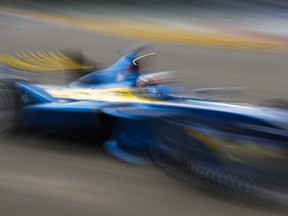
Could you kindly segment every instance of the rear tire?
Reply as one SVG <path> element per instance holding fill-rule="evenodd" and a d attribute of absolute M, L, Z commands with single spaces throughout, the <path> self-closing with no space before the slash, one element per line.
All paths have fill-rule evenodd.
<path fill-rule="evenodd" d="M 0 80 L 0 134 L 10 131 L 14 129 L 19 125 L 20 109 L 20 101 L 18 93 L 14 81 L 10 80 L 2 79 L 4 80 Z"/>

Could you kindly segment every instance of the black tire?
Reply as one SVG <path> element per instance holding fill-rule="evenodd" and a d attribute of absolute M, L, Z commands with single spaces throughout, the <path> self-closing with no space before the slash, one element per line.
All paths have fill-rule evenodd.
<path fill-rule="evenodd" d="M 20 111 L 20 100 L 15 84 L 15 82 L 11 80 L 3 79 L 4 80 L 0 80 L 0 134 L 10 131 L 11 131 L 16 128 L 19 124 Z"/>
<path fill-rule="evenodd" d="M 185 149 L 181 146 L 185 140 L 179 140 L 179 143 L 175 142 L 169 142 L 164 138 L 165 134 L 172 134 L 182 139 L 181 128 L 176 128 L 183 126 L 179 120 L 163 119 L 153 123 L 153 127 L 155 130 L 150 133 L 151 137 L 151 142 L 149 146 L 150 157 L 155 165 L 169 174 L 183 181 L 215 191 L 225 195 L 232 196 L 238 199 L 248 201 L 263 201 L 267 198 L 263 188 L 262 182 L 256 177 L 238 173 L 234 173 L 224 168 L 203 160 L 194 158 L 187 156 Z M 177 122 L 171 126 L 170 122 Z"/>

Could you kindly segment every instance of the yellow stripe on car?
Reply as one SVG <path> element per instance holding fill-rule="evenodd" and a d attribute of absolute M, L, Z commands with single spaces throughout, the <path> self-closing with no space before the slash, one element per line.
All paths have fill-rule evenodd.
<path fill-rule="evenodd" d="M 265 160 L 280 161 L 284 161 L 288 162 L 288 158 L 283 152 L 279 152 L 268 149 L 259 144 L 258 144 L 239 143 L 239 140 L 234 140 L 234 142 L 231 140 L 225 140 L 225 138 L 221 139 L 212 137 L 191 127 L 186 127 L 186 133 L 192 137 L 200 142 L 213 152 L 218 159 L 223 162 L 226 157 L 233 160 L 243 163 L 248 163 L 252 160 L 260 160 L 267 161 Z"/>
<path fill-rule="evenodd" d="M 54 97 L 59 98 L 67 99 L 84 100 L 95 100 L 100 101 L 119 102 L 128 102 L 149 103 L 162 103 L 151 99 L 142 98 L 138 97 L 132 93 L 132 90 L 128 89 L 117 88 L 113 88 L 111 89 L 78 89 L 45 89 L 46 91 Z"/>
<path fill-rule="evenodd" d="M 216 157 L 220 152 L 220 150 L 216 142 L 216 140 L 207 135 L 206 134 L 195 129 L 190 127 L 186 127 L 186 133 L 197 140 L 203 144 L 214 153 L 216 154 Z"/>

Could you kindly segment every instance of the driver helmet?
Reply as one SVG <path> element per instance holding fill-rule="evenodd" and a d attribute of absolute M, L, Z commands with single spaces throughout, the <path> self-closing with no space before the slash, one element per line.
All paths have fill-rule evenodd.
<path fill-rule="evenodd" d="M 165 89 L 167 89 L 167 86 L 174 83 L 177 79 L 179 79 L 175 73 L 170 71 L 166 71 L 168 72 L 160 72 L 149 74 L 144 75 L 140 76 L 137 80 L 137 86 L 141 91 L 142 92 L 153 94 L 162 94 L 166 93 Z"/>

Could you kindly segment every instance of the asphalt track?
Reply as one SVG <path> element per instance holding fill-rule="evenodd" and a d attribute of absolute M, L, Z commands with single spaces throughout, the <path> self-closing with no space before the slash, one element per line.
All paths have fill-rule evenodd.
<path fill-rule="evenodd" d="M 213 215 L 256 216 L 285 215 L 285 210 L 242 203 L 219 196 L 194 187 L 188 187 L 169 177 L 152 166 L 144 167 L 138 167 L 121 162 L 108 155 L 98 146 L 88 141 L 81 141 L 56 138 L 46 133 L 23 133 L 18 135 L 0 136 L 0 204 L 1 216 L 64 215 L 94 215 L 113 215 L 118 216 L 137 215 L 163 215 L 167 216 L 184 215 Z M 287 69 L 288 63 L 286 54 L 279 54 L 195 47 L 182 45 L 183 46 L 161 44 L 154 47 L 159 53 L 153 63 L 153 69 L 158 71 L 167 70 L 176 70 L 181 72 L 189 88 L 229 86 L 244 86 L 250 88 L 245 98 L 249 101 L 256 101 L 274 97 L 285 98 L 287 91 Z M 65 48 L 82 49 L 85 55 L 107 66 L 113 63 L 119 57 L 117 50 L 133 42 L 128 40 L 105 36 L 56 26 L 9 17 L 2 15 L 0 22 L 0 52 L 5 53 L 24 50 L 29 51 L 47 49 L 60 49 Z"/>

